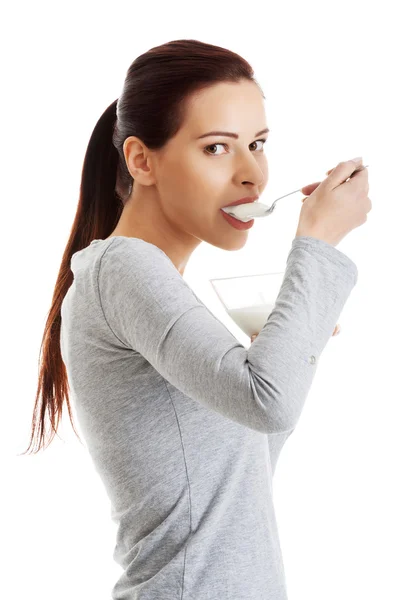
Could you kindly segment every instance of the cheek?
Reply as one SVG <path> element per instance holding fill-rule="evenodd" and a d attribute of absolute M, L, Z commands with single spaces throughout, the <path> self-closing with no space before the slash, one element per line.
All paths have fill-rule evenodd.
<path fill-rule="evenodd" d="M 213 199 L 223 193 L 223 189 L 226 184 L 226 178 L 220 168 L 213 167 L 205 160 L 200 158 L 196 161 L 192 160 L 188 163 L 184 164 L 180 170 L 176 181 L 177 185 L 177 195 L 185 205 L 190 204 L 192 208 L 199 207 L 204 208 L 207 203 L 212 203 Z"/>
<path fill-rule="evenodd" d="M 220 206 L 229 201 L 231 184 L 232 174 L 228 161 L 220 161 L 216 158 L 208 158 L 200 150 L 198 155 L 186 156 L 184 160 L 180 158 L 163 165 L 163 173 L 161 174 L 162 186 L 159 186 L 159 192 L 161 196 L 165 212 L 177 222 L 183 223 L 189 221 L 201 222 L 218 212 Z"/>

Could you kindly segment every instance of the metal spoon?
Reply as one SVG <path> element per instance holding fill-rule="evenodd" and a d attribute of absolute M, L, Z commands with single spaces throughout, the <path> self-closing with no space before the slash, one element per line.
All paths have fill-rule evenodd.
<path fill-rule="evenodd" d="M 278 198 L 269 206 L 259 202 L 250 203 L 242 206 L 249 206 L 250 213 L 246 213 L 246 217 L 239 218 L 235 214 L 234 209 L 237 207 L 226 207 L 222 210 L 232 216 L 244 222 L 247 222 L 254 218 L 268 216 L 274 211 L 277 201 L 283 198 L 293 194 L 302 191 L 299 189 Z M 368 167 L 368 165 L 364 165 L 354 170 L 354 171 L 346 181 L 353 177 L 356 173 Z M 251 213 L 251 209 L 251 208 L 257 206 L 257 214 Z M 260 208 L 264 209 L 261 213 Z"/>

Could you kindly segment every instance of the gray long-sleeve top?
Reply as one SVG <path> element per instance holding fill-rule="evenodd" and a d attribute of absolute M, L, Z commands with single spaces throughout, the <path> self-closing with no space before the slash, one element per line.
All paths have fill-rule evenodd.
<path fill-rule="evenodd" d="M 71 264 L 74 280 L 62 303 L 61 348 L 80 431 L 111 503 L 111 519 L 119 525 L 113 558 L 124 570 L 111 591 L 113 600 L 287 600 L 285 574 L 273 502 L 272 478 L 281 449 L 298 422 L 321 356 L 358 277 L 357 267 L 349 257 L 330 244 L 310 236 L 294 237 L 281 287 L 273 311 L 256 339 L 247 350 L 195 295 L 166 254 L 159 247 L 137 238 L 119 236 L 95 241 L 72 256 Z"/>

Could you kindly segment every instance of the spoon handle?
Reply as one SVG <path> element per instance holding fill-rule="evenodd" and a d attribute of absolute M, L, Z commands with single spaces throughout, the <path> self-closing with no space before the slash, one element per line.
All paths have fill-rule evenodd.
<path fill-rule="evenodd" d="M 302 188 L 298 190 L 296 190 L 290 193 L 280 197 L 275 200 L 270 207 L 270 208 L 271 213 L 276 202 L 282 198 L 283 198 L 294 193 L 301 191 Z M 347 181 L 351 178 L 358 172 L 368 167 L 370 165 L 362 165 L 362 166 L 354 170 L 353 172 L 346 181 Z"/>
<path fill-rule="evenodd" d="M 273 211 L 278 200 L 279 200 L 295 193 L 301 192 L 303 188 L 293 191 L 278 198 L 274 200 L 270 207 L 265 204 L 258 202 L 255 203 L 259 209 L 261 206 L 264 210 L 264 214 L 248 214 L 246 220 L 243 222 L 247 222 L 253 218 L 257 218 L 266 216 L 270 215 Z M 353 172 L 346 181 L 350 179 L 358 172 L 368 167 L 368 165 L 364 165 L 352 171 Z M 230 216 L 236 216 L 228 210 L 227 213 L 232 215 Z M 305 187 L 307 186 L 302 186 Z"/>
<path fill-rule="evenodd" d="M 263 203 L 259 202 L 255 202 L 254 204 L 256 204 L 257 208 L 261 207 L 265 210 L 263 214 L 257 214 L 255 215 L 251 213 L 247 215 L 247 221 L 251 220 L 253 218 L 263 217 L 268 215 L 271 214 L 274 209 L 275 203 L 282 198 L 293 194 L 297 192 L 301 191 L 301 189 L 299 189 L 284 195 L 278 198 L 273 202 L 271 206 L 269 206 Z"/>
<path fill-rule="evenodd" d="M 283 198 L 293 194 L 301 191 L 301 187 L 300 189 L 294 191 L 278 198 L 274 200 L 274 201 L 270 207 L 270 211 L 272 211 L 273 208 L 277 201 Z"/>

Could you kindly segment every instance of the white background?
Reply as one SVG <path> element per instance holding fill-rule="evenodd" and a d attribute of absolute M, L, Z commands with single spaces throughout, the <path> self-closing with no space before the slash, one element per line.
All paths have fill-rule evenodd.
<path fill-rule="evenodd" d="M 79 443 L 70 425 L 66 406 L 59 434 L 45 452 L 30 456 L 16 457 L 27 447 L 38 378 L 39 348 L 58 270 L 76 210 L 83 158 L 93 128 L 106 107 L 120 95 L 127 68 L 136 57 L 152 47 L 179 38 L 197 39 L 231 49 L 249 60 L 266 97 L 266 116 L 271 132 L 267 146 L 270 180 L 262 198 L 265 202 L 319 180 L 340 161 L 361 155 L 369 168 L 370 197 L 373 205 L 366 224 L 353 231 L 338 245 L 358 266 L 359 278 L 339 320 L 343 331 L 327 343 L 298 425 L 282 451 L 274 480 L 274 496 L 290 600 L 400 599 L 399 438 L 399 239 L 399 35 L 394 2 L 382 1 L 369 6 L 362 2 L 214 2 L 188 3 L 102 2 L 71 3 L 18 2 L 2 10 L 1 61 L 2 65 L 2 202 L 2 338 L 1 467 L 2 487 L 0 514 L 2 569 L 0 596 L 9 600 L 110 600 L 112 587 L 122 571 L 112 560 L 116 529 L 110 519 L 109 502 L 84 446 Z M 185 279 L 220 320 L 246 345 L 250 342 L 223 309 L 210 286 L 209 278 L 284 270 L 298 221 L 302 195 L 297 193 L 280 202 L 272 217 L 257 220 L 244 249 L 230 253 L 204 243 L 195 251 L 185 271 Z"/>

